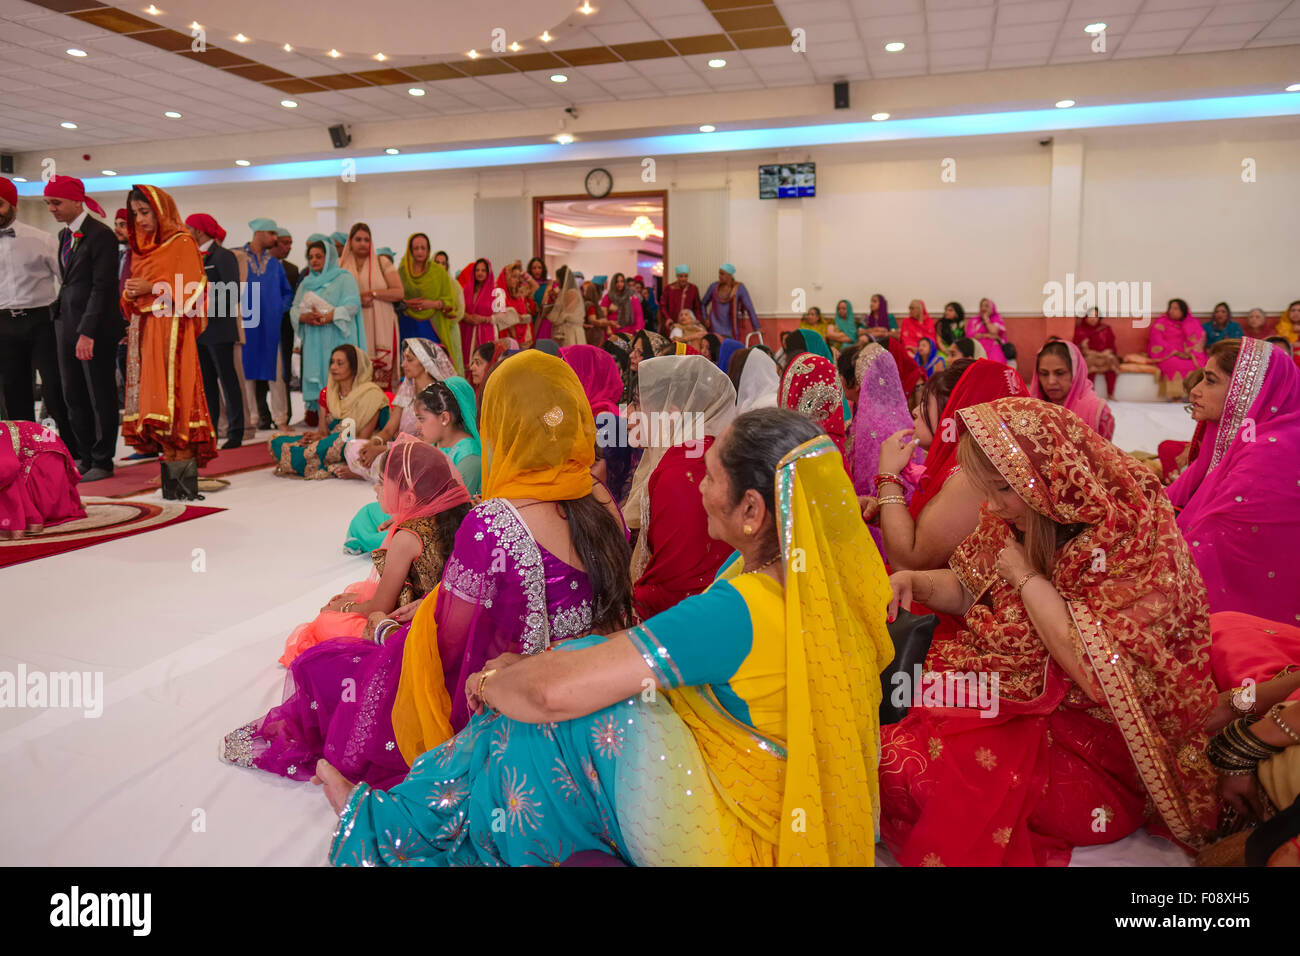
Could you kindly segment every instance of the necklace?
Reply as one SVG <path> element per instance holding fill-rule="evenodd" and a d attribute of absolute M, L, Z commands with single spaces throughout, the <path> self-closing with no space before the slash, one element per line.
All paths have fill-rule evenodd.
<path fill-rule="evenodd" d="M 757 573 L 775 564 L 781 557 L 780 551 L 765 563 L 751 569 L 747 569 L 745 573 Z"/>

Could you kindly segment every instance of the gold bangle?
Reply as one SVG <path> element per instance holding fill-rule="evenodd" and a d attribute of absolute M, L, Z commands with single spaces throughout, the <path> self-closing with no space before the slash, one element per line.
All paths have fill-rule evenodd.
<path fill-rule="evenodd" d="M 1015 586 L 1014 590 L 1017 597 L 1021 597 L 1022 591 L 1024 587 L 1032 578 L 1040 576 L 1038 572 L 1034 570 L 1030 570 L 1022 576 Z"/>
<path fill-rule="evenodd" d="M 928 585 L 927 591 L 924 597 L 917 596 L 917 600 L 924 604 L 932 597 L 934 589 L 932 578 L 930 576 L 930 572 L 926 571 L 921 573 Z"/>
<path fill-rule="evenodd" d="M 487 702 L 483 695 L 483 691 L 485 686 L 486 681 L 489 677 L 497 672 L 496 667 L 485 672 L 480 676 L 475 695 L 482 704 L 490 710 L 495 710 Z"/>
<path fill-rule="evenodd" d="M 347 601 L 341 606 L 340 611 L 342 613 L 349 613 L 355 605 L 356 601 Z"/>
<path fill-rule="evenodd" d="M 900 495 L 887 495 L 877 498 L 878 506 L 882 506 L 886 504 L 907 504 L 906 499 Z"/>

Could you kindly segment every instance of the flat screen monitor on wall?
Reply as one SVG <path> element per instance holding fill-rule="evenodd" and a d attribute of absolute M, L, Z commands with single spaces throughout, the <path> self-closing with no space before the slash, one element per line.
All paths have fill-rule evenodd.
<path fill-rule="evenodd" d="M 760 165 L 759 170 L 759 199 L 810 197 L 816 196 L 816 164 L 812 162 L 802 163 L 771 165 Z"/>

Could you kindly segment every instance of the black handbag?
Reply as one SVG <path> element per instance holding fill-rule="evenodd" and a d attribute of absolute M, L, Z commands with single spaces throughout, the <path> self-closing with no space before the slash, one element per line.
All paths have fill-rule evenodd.
<path fill-rule="evenodd" d="M 900 699 L 910 702 L 916 689 L 913 685 L 913 677 L 917 667 L 922 667 L 929 650 L 938 621 L 937 614 L 916 615 L 900 607 L 896 619 L 887 625 L 895 649 L 894 658 L 881 675 L 882 697 L 880 708 L 880 725 L 899 722 L 908 714 L 908 705 L 895 702 Z M 895 674 L 905 675 L 895 681 Z"/>

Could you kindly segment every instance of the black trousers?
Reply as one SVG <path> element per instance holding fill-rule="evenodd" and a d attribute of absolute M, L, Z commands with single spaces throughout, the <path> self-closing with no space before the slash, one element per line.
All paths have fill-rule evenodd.
<path fill-rule="evenodd" d="M 13 420 L 36 420 L 34 374 L 39 371 L 42 384 L 42 395 L 48 412 L 65 444 L 75 459 L 78 454 L 76 438 L 71 429 L 67 407 L 64 399 L 56 329 L 47 306 L 17 314 L 0 310 L 0 381 L 3 385 L 3 400 L 6 417 Z"/>
<path fill-rule="evenodd" d="M 286 391 L 289 391 L 288 385 L 292 377 L 292 358 L 294 343 L 294 332 L 292 323 L 287 312 L 282 317 L 280 349 L 284 372 L 284 380 L 286 384 Z"/>
<path fill-rule="evenodd" d="M 198 353 L 205 394 L 214 430 L 219 419 L 220 397 L 224 393 L 227 415 L 227 438 L 242 441 L 244 426 L 243 396 L 234 362 L 234 343 L 208 344 L 200 343 Z"/>
<path fill-rule="evenodd" d="M 75 353 L 78 336 L 74 323 L 69 320 L 60 320 L 59 339 L 59 356 L 64 398 L 67 405 L 71 428 L 76 440 L 78 461 L 83 465 L 113 470 L 119 423 L 116 381 L 116 359 L 119 336 L 101 337 L 95 340 L 92 360 L 79 360 Z"/>

